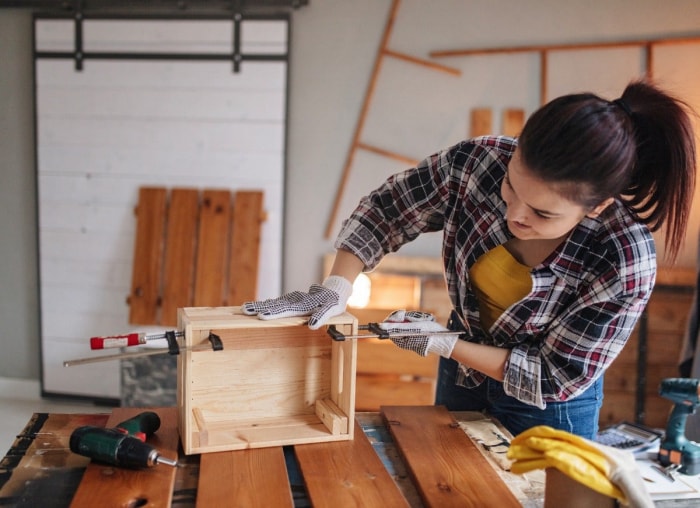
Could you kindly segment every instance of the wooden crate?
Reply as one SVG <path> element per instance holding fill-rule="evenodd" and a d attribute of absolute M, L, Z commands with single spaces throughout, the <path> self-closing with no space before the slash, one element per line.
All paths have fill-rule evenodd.
<path fill-rule="evenodd" d="M 241 314 L 240 307 L 199 307 L 178 309 L 178 329 L 184 332 L 184 344 L 189 349 L 178 354 L 178 399 L 180 435 L 185 453 L 190 454 L 296 444 L 348 440 L 353 438 L 355 402 L 356 340 L 333 341 L 324 328 L 314 331 L 309 329 L 304 318 L 287 318 L 265 321 Z M 357 320 L 348 313 L 329 320 L 342 334 L 357 334 Z M 209 333 L 217 335 L 223 343 L 223 350 L 214 351 L 210 348 Z"/>

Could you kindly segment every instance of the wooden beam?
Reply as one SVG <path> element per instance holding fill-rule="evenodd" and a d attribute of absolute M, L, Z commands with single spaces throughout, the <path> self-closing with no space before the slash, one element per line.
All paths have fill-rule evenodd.
<path fill-rule="evenodd" d="M 603 42 L 559 44 L 550 44 L 517 46 L 443 50 L 429 52 L 431 58 L 457 57 L 509 53 L 540 52 L 545 51 L 568 51 L 590 49 L 607 49 L 625 47 L 644 47 L 648 45 L 663 45 L 694 43 L 700 42 L 700 36 L 690 36 L 686 37 L 630 40 Z"/>
<path fill-rule="evenodd" d="M 388 45 L 396 15 L 400 4 L 400 0 L 393 0 L 378 52 L 375 59 L 369 85 L 364 99 L 360 114 L 353 136 L 350 149 L 347 156 L 343 169 L 339 186 L 334 201 L 325 232 L 325 238 L 330 238 L 334 227 L 343 194 L 349 178 L 350 172 L 354 158 L 355 150 L 359 143 L 369 107 L 375 91 L 378 76 L 382 65 L 383 57 L 388 48 Z"/>
<path fill-rule="evenodd" d="M 416 159 L 406 156 L 387 150 L 383 149 L 370 145 L 366 143 L 358 143 L 357 148 L 370 152 L 374 153 L 381 156 L 394 159 L 400 162 L 406 163 L 411 166 L 415 166 L 419 161 Z"/>
<path fill-rule="evenodd" d="M 419 58 L 392 50 L 386 49 L 384 55 L 415 64 L 452 75 L 459 76 L 462 74 L 461 70 L 453 67 L 449 67 L 429 60 Z"/>

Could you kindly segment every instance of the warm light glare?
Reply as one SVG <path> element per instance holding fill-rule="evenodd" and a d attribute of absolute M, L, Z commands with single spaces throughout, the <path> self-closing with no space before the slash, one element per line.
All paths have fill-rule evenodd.
<path fill-rule="evenodd" d="M 353 286 L 353 290 L 351 295 L 347 302 L 348 306 L 356 308 L 363 308 L 367 306 L 370 298 L 371 284 L 370 278 L 365 274 L 360 274 L 355 280 Z"/>

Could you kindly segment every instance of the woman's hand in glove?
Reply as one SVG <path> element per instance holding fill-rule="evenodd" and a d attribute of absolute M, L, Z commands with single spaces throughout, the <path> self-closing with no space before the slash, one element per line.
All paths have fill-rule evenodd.
<path fill-rule="evenodd" d="M 388 332 L 394 334 L 406 334 L 402 337 L 392 337 L 391 339 L 398 347 L 415 352 L 421 356 L 426 356 L 430 353 L 437 354 L 446 358 L 450 357 L 460 334 L 459 332 L 449 333 L 448 329 L 436 322 L 433 314 L 415 311 L 398 310 L 389 315 L 379 326 Z M 435 335 L 430 332 L 442 332 Z"/>
<path fill-rule="evenodd" d="M 311 316 L 308 323 L 310 329 L 317 329 L 327 322 L 330 318 L 339 315 L 345 311 L 348 299 L 352 292 L 352 284 L 345 278 L 338 276 L 330 276 L 321 285 L 313 284 L 307 293 L 296 291 L 289 293 L 277 298 L 260 301 L 245 302 L 242 306 L 243 312 L 248 315 L 255 315 L 264 320 L 300 316 Z"/>

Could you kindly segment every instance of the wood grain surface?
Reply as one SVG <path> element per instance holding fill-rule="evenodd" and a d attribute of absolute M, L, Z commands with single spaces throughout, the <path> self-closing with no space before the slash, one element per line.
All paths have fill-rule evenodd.
<path fill-rule="evenodd" d="M 341 507 L 366 507 L 377 506 L 396 507 L 409 506 L 357 422 L 355 422 L 354 441 L 334 442 L 295 446 L 294 450 L 301 470 L 311 503 L 315 507 L 337 508 Z"/>
<path fill-rule="evenodd" d="M 166 507 L 171 505 L 176 471 L 175 467 L 159 464 L 154 467 L 136 470 L 121 468 L 92 461 L 87 467 L 71 504 L 71 508 L 150 507 Z M 147 443 L 156 448 L 162 456 L 175 460 L 178 458 L 179 436 L 177 426 L 177 409 L 171 408 L 147 409 L 157 413 L 161 420 L 161 425 L 155 434 L 148 439 Z M 146 410 L 142 408 L 115 408 L 105 426 L 110 428 Z"/>
<path fill-rule="evenodd" d="M 294 506 L 282 447 L 265 448 L 219 452 L 202 454 L 200 461 L 200 472 L 196 507 L 201 508 L 232 506 L 238 506 L 250 508 L 263 508 L 272 507 L 281 508 Z"/>
<path fill-rule="evenodd" d="M 436 508 L 497 506 L 501 508 L 522 506 L 474 444 L 462 430 L 457 422 L 443 406 L 382 406 L 381 411 L 425 505 Z"/>

